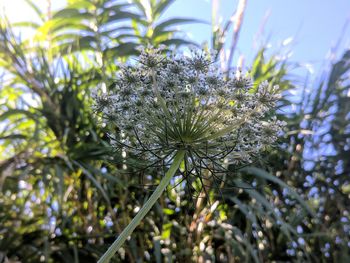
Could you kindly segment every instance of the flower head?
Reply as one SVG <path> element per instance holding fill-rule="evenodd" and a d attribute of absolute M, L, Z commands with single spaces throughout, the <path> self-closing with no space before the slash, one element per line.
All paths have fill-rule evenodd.
<path fill-rule="evenodd" d="M 111 133 L 111 138 L 118 144 L 137 155 L 141 154 L 149 159 L 163 159 L 170 158 L 175 151 L 180 149 L 186 151 L 188 162 L 194 166 L 198 164 L 201 166 L 210 163 L 219 163 L 224 160 L 237 164 L 251 161 L 265 148 L 276 140 L 276 135 L 284 124 L 272 116 L 271 111 L 279 97 L 276 93 L 276 87 L 271 89 L 266 81 L 258 86 L 254 94 L 253 89 L 253 80 L 248 76 L 243 75 L 226 77 L 220 72 L 211 59 L 211 55 L 203 51 L 193 51 L 190 56 L 164 56 L 161 49 L 147 48 L 142 51 L 137 63 L 133 66 L 126 66 L 118 73 L 115 88 L 108 91 L 108 100 L 104 97 L 97 102 L 106 119 L 113 120 L 125 136 L 123 140 L 118 140 L 119 136 Z"/>

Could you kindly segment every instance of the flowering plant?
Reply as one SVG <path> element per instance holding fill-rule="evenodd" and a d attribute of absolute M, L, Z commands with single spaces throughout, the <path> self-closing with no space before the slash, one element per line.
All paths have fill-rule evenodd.
<path fill-rule="evenodd" d="M 169 183 L 183 161 L 188 174 L 196 175 L 198 167 L 221 171 L 225 169 L 222 163 L 229 164 L 238 164 L 251 162 L 259 153 L 275 141 L 283 123 L 274 116 L 271 111 L 279 98 L 278 87 L 270 87 L 266 81 L 255 87 L 251 78 L 240 73 L 226 77 L 220 72 L 213 62 L 209 53 L 202 51 L 192 51 L 191 56 L 166 56 L 162 54 L 162 48 L 157 49 L 150 47 L 143 49 L 136 65 L 128 66 L 123 66 L 118 76 L 113 89 L 96 98 L 96 109 L 100 110 L 106 120 L 115 123 L 119 128 L 123 136 L 119 134 L 110 134 L 112 144 L 136 155 L 141 155 L 149 160 L 162 161 L 171 164 L 169 169 L 152 195 L 140 211 L 102 258 L 100 262 L 108 261 L 132 232 L 156 201 Z"/>

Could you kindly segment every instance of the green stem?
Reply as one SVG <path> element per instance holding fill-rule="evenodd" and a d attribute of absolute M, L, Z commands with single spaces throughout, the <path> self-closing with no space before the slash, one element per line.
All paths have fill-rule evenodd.
<path fill-rule="evenodd" d="M 170 182 L 170 181 L 180 166 L 181 163 L 184 159 L 185 151 L 179 150 L 175 155 L 173 162 L 169 169 L 164 176 L 159 184 L 156 189 L 141 209 L 119 236 L 99 260 L 98 263 L 107 263 L 121 247 L 127 238 L 131 235 L 134 230 L 140 223 L 142 219 L 143 219 L 159 198 Z"/>

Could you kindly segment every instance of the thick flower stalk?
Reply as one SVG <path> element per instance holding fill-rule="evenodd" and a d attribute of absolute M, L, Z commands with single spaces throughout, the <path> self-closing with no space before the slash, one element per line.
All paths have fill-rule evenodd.
<path fill-rule="evenodd" d="M 263 150 L 275 141 L 283 123 L 277 120 L 272 111 L 279 97 L 277 93 L 278 87 L 271 87 L 266 81 L 256 87 L 250 77 L 239 74 L 235 74 L 230 77 L 225 77 L 214 64 L 209 53 L 202 51 L 194 51 L 188 56 L 164 56 L 161 49 L 146 48 L 142 52 L 136 64 L 122 68 L 116 79 L 115 86 L 97 98 L 96 109 L 101 111 L 106 121 L 115 123 L 120 130 L 119 134 L 110 134 L 112 144 L 137 156 L 141 156 L 151 161 L 162 161 L 173 165 L 165 176 L 156 190 L 157 195 L 150 198 L 151 202 L 147 201 L 147 211 L 141 209 L 139 213 L 144 213 L 137 221 L 132 221 L 132 230 L 121 234 L 118 239 L 124 241 L 141 220 L 155 202 L 183 161 L 189 174 L 198 175 L 198 167 L 216 170 L 224 169 L 222 163 L 229 164 L 238 164 L 251 162 Z M 121 246 L 123 242 L 117 242 L 110 251 L 100 262 L 106 262 Z M 163 182 L 168 177 L 165 185 Z"/>

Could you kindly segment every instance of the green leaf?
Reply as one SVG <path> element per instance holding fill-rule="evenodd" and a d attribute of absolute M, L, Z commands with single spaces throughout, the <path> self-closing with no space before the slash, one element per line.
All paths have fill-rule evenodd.
<path fill-rule="evenodd" d="M 85 37 L 81 37 L 76 40 L 72 40 L 72 41 L 67 43 L 63 43 L 58 46 L 61 54 L 64 55 L 69 54 L 73 52 L 85 50 L 95 50 L 96 41 L 97 41 L 95 37 L 93 36 L 83 36 Z"/>
<path fill-rule="evenodd" d="M 37 29 L 41 26 L 37 23 L 33 22 L 15 22 L 17 23 L 13 23 L 12 26 L 15 27 L 29 27 L 35 29 Z"/>
<path fill-rule="evenodd" d="M 202 20 L 195 19 L 189 18 L 171 18 L 157 25 L 154 29 L 153 34 L 160 34 L 160 32 L 166 29 L 167 29 L 167 27 L 173 26 L 181 24 L 190 23 L 209 23 Z"/>
<path fill-rule="evenodd" d="M 13 139 L 27 139 L 27 135 L 21 134 L 10 134 L 12 135 L 0 136 L 0 140 Z"/>
<path fill-rule="evenodd" d="M 163 13 L 171 4 L 175 2 L 175 0 L 161 0 L 163 1 L 159 1 L 156 6 L 153 12 L 155 13 L 153 14 L 155 18 L 156 18 L 160 17 Z"/>
<path fill-rule="evenodd" d="M 171 230 L 173 225 L 170 221 L 170 223 L 163 224 L 162 229 L 162 239 L 167 239 L 170 237 L 171 233 Z"/>
<path fill-rule="evenodd" d="M 41 20 L 42 21 L 44 22 L 45 20 L 44 15 L 38 6 L 31 0 L 25 0 L 28 5 L 32 8 Z"/>
<path fill-rule="evenodd" d="M 136 55 L 139 53 L 136 49 L 139 45 L 140 44 L 129 42 L 127 43 L 122 43 L 115 47 L 106 49 L 104 52 L 104 57 L 108 59 L 111 58 L 119 57 L 123 57 L 132 55 Z"/>
<path fill-rule="evenodd" d="M 163 208 L 163 213 L 167 215 L 172 215 L 176 212 L 174 210 L 166 208 Z"/>
<path fill-rule="evenodd" d="M 93 2 L 85 0 L 75 0 L 73 1 L 68 1 L 68 8 L 79 9 L 91 9 L 95 8 L 95 6 Z"/>
<path fill-rule="evenodd" d="M 315 215 L 314 211 L 310 208 L 300 195 L 294 191 L 291 187 L 277 177 L 273 176 L 265 171 L 261 169 L 254 167 L 247 167 L 240 170 L 261 178 L 275 183 L 288 190 L 289 194 L 297 200 L 300 204 L 310 215 L 315 216 Z"/>
<path fill-rule="evenodd" d="M 135 4 L 145 17 L 147 17 L 147 13 L 144 1 L 136 0 L 134 0 L 133 3 Z"/>
<path fill-rule="evenodd" d="M 192 41 L 190 41 L 178 38 L 170 38 L 172 39 L 165 40 L 158 43 L 156 44 L 162 44 L 168 46 L 173 45 L 177 46 L 186 45 L 198 46 L 198 44 Z"/>
<path fill-rule="evenodd" d="M 161 263 L 161 248 L 160 239 L 158 238 L 154 238 L 153 245 L 154 243 L 154 254 L 156 259 L 156 263 Z"/>
<path fill-rule="evenodd" d="M 241 243 L 243 243 L 249 252 L 255 263 L 260 263 L 260 261 L 258 257 L 257 252 L 251 244 L 249 240 L 242 234 L 241 230 L 236 227 L 233 227 L 232 230 L 235 236 L 235 239 Z M 240 246 L 238 247 L 241 247 L 238 242 L 236 244 Z M 231 240 L 234 241 L 234 239 Z M 249 259 L 248 257 L 247 259 Z"/>
<path fill-rule="evenodd" d="M 112 15 L 109 15 L 107 19 L 105 20 L 103 25 L 106 26 L 109 24 L 114 24 L 114 23 L 119 21 L 128 19 L 132 19 L 136 21 L 138 21 L 140 20 L 140 16 L 137 14 L 131 12 L 123 11 L 118 11 L 113 13 L 116 13 Z"/>
<path fill-rule="evenodd" d="M 251 188 L 251 185 L 248 184 L 238 180 L 235 180 L 235 184 L 239 187 L 242 187 L 243 190 L 248 193 L 251 197 L 255 199 L 257 203 L 261 204 L 267 211 L 275 217 L 276 222 L 279 221 L 281 231 L 290 239 L 292 239 L 291 235 L 289 234 L 294 233 L 292 234 L 296 235 L 296 230 L 289 224 L 282 219 L 274 209 L 274 208 L 268 200 L 260 193 L 254 189 Z"/>
<path fill-rule="evenodd" d="M 70 8 L 66 8 L 61 10 L 60 10 L 55 13 L 52 18 L 54 19 L 52 20 L 61 19 L 67 19 L 66 22 L 69 23 L 70 19 L 74 18 L 85 19 L 92 19 L 93 17 L 93 15 L 89 13 L 85 12 L 82 12 L 76 9 Z"/>
<path fill-rule="evenodd" d="M 111 205 L 110 200 L 108 195 L 100 183 L 92 174 L 89 170 L 84 167 L 84 165 L 79 162 L 75 161 L 73 161 L 74 164 L 78 166 L 89 179 L 101 193 L 105 200 L 109 206 Z"/>
<path fill-rule="evenodd" d="M 250 207 L 241 202 L 237 197 L 231 197 L 233 196 L 229 197 L 233 202 L 237 204 L 239 210 L 253 223 L 257 224 L 257 221 L 255 213 L 251 211 Z"/>
<path fill-rule="evenodd" d="M 35 119 L 36 119 L 36 115 L 28 111 L 19 109 L 9 109 L 1 115 L 0 116 L 0 121 L 6 120 L 8 118 L 13 115 L 25 115 L 30 118 Z"/>
<path fill-rule="evenodd" d="M 165 40 L 169 39 L 170 38 L 174 35 L 174 33 L 178 32 L 178 30 L 163 30 L 165 31 L 161 31 L 155 34 L 153 33 L 152 37 L 155 41 L 156 42 L 160 42 L 158 41 L 156 40 L 159 39 L 163 37 L 167 38 Z"/>

